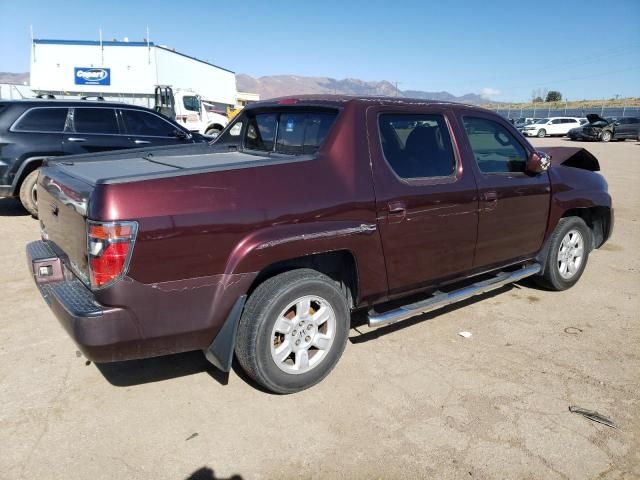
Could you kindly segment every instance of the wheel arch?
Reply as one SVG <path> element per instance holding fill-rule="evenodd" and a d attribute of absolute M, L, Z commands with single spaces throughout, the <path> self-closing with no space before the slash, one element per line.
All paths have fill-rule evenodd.
<path fill-rule="evenodd" d="M 23 182 L 26 177 L 32 172 L 40 167 L 45 159 L 51 158 L 51 154 L 47 156 L 39 156 L 29 157 L 23 160 L 16 174 L 12 183 L 12 189 L 14 194 L 18 193 Z"/>
<path fill-rule="evenodd" d="M 213 122 L 206 127 L 205 132 L 210 130 L 213 129 L 217 129 L 220 131 L 224 130 L 224 126 L 218 122 Z"/>
<path fill-rule="evenodd" d="M 562 214 L 561 218 L 565 218 L 573 216 L 581 218 L 585 222 L 592 232 L 592 243 L 591 250 L 596 249 L 603 245 L 609 237 L 612 227 L 612 213 L 610 207 L 602 206 L 593 206 L 589 207 L 568 209 Z"/>
<path fill-rule="evenodd" d="M 590 230 L 592 234 L 592 244 L 590 250 L 600 248 L 608 239 L 613 228 L 614 219 L 612 209 L 608 206 L 593 205 L 588 207 L 571 208 L 563 211 L 550 231 L 550 233 L 556 228 L 561 219 L 571 217 L 577 217 L 582 219 Z M 536 259 L 542 266 L 542 269 L 538 275 L 544 275 L 546 262 L 549 254 L 550 242 L 553 235 L 549 234 L 545 240 L 544 244 Z"/>
<path fill-rule="evenodd" d="M 248 290 L 248 297 L 263 282 L 277 275 L 293 270 L 304 268 L 308 268 L 322 273 L 338 283 L 345 296 L 350 307 L 354 308 L 357 303 L 358 295 L 358 269 L 355 255 L 350 250 L 341 249 L 331 251 L 306 255 L 279 260 L 269 264 L 260 270 Z"/>

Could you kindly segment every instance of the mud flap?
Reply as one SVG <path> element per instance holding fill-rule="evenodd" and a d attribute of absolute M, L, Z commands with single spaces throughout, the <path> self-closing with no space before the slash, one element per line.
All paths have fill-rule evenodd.
<path fill-rule="evenodd" d="M 247 297 L 246 295 L 241 295 L 235 303 L 225 322 L 209 347 L 204 352 L 207 360 L 220 370 L 228 373 L 231 369 L 235 345 L 236 334 L 240 319 Z"/>

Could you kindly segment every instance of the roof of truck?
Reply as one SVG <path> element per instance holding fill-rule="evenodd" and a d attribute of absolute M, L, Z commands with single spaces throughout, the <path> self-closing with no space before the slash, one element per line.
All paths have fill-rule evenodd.
<path fill-rule="evenodd" d="M 444 105 L 456 108 L 468 108 L 481 109 L 482 107 L 475 105 L 446 101 L 400 97 L 378 96 L 368 96 L 321 94 L 305 94 L 303 95 L 294 95 L 274 98 L 251 103 L 245 108 L 259 108 L 267 106 L 304 105 L 309 105 L 340 106 L 350 103 L 375 104 L 388 106 L 399 105 Z"/>

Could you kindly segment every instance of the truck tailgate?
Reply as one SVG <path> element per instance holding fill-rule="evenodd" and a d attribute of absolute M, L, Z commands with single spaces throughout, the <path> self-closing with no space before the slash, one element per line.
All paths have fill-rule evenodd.
<path fill-rule="evenodd" d="M 70 268 L 84 281 L 88 282 L 87 238 L 86 229 L 86 213 L 89 199 L 94 186 L 68 175 L 54 166 L 42 168 L 38 181 L 38 211 L 43 237 L 68 263 Z"/>

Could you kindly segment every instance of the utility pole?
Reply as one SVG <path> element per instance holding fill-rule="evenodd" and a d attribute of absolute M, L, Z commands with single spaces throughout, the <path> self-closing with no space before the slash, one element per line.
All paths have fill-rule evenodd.
<path fill-rule="evenodd" d="M 396 80 L 395 83 L 395 96 L 397 97 L 399 96 L 399 92 L 398 85 L 399 83 L 403 83 Z"/>

